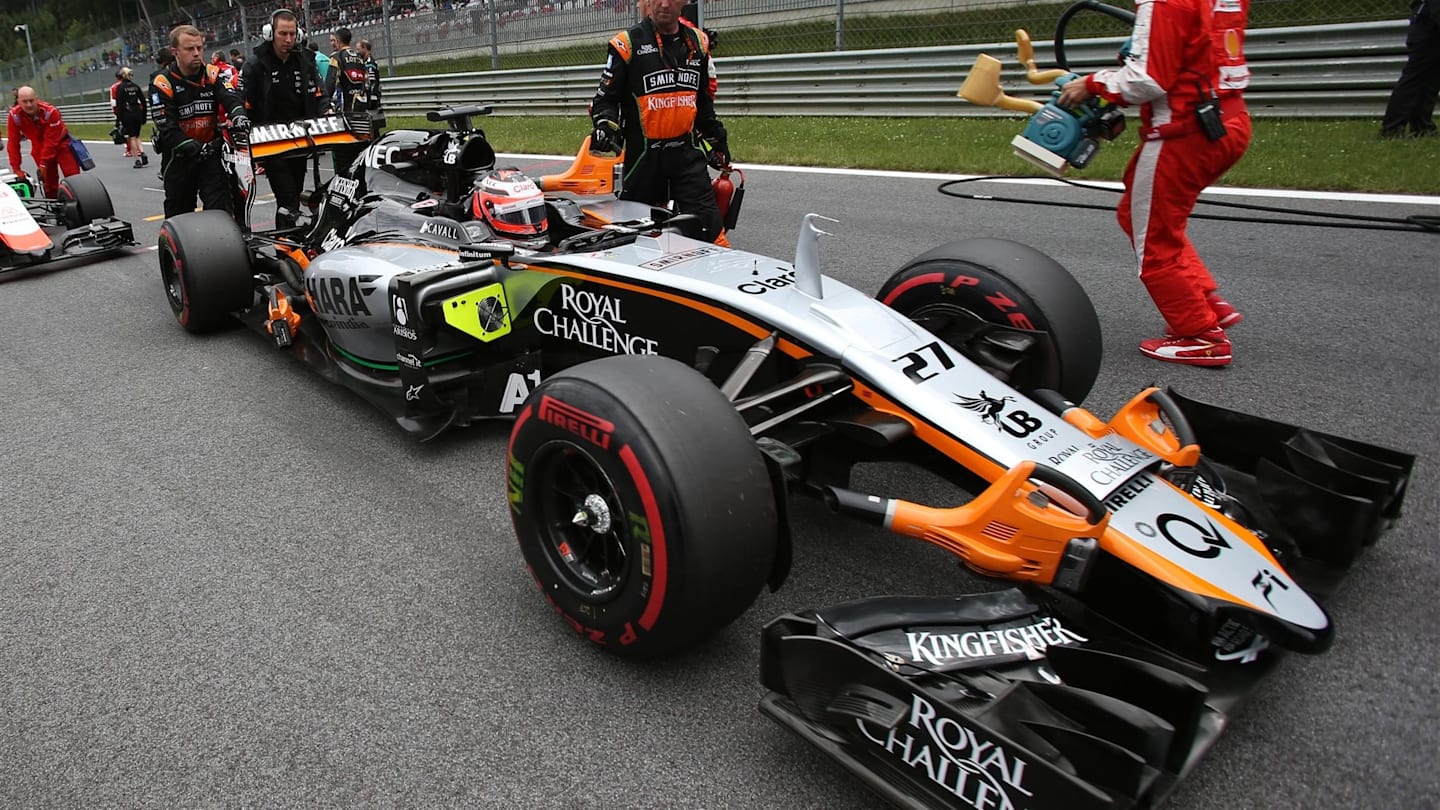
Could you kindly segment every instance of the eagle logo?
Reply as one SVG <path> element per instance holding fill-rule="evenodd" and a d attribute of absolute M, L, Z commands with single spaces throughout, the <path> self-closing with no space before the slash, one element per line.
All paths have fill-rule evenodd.
<path fill-rule="evenodd" d="M 995 426 L 997 430 L 1003 430 L 999 418 L 1003 412 L 1006 402 L 1014 401 L 1013 397 L 1007 395 L 999 398 L 989 397 L 985 391 L 981 390 L 978 397 L 971 397 L 954 394 L 957 398 L 955 403 L 961 407 L 980 414 L 983 422 Z"/>

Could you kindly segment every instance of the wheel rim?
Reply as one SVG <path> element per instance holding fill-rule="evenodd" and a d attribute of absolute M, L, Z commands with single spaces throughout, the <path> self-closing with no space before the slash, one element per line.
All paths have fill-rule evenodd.
<path fill-rule="evenodd" d="M 630 577 L 631 563 L 625 542 L 628 534 L 623 505 L 608 476 L 583 449 L 567 442 L 554 442 L 539 452 L 532 463 L 531 478 L 539 495 L 539 525 L 542 548 L 551 565 L 568 587 L 589 601 L 607 601 L 617 597 Z"/>
<path fill-rule="evenodd" d="M 72 227 L 77 227 L 85 223 L 78 202 L 68 186 L 63 184 L 57 190 L 56 199 L 62 201 L 61 218 Z M 69 205 L 64 205 L 65 201 L 74 203 L 73 208 Z M 69 215 L 73 212 L 73 216 Z"/>
<path fill-rule="evenodd" d="M 161 268 L 162 278 L 168 302 L 174 313 L 178 314 L 183 310 L 184 304 L 182 286 L 172 258 L 162 253 L 161 262 Z"/>
<path fill-rule="evenodd" d="M 931 324 L 953 327 L 945 331 L 953 333 L 961 330 L 953 328 L 958 318 L 962 323 L 968 321 L 978 324 L 986 322 L 978 314 L 966 307 L 950 303 L 933 303 L 919 306 L 908 315 L 910 319 L 932 331 L 938 337 L 946 338 L 958 336 L 951 334 L 945 334 L 930 328 Z"/>

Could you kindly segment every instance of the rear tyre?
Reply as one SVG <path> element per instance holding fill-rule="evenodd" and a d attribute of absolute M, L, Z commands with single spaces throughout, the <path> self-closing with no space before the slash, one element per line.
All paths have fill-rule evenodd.
<path fill-rule="evenodd" d="M 65 209 L 66 224 L 70 229 L 86 225 L 97 219 L 107 219 L 113 217 L 114 211 L 111 199 L 102 181 L 97 177 L 82 173 L 62 179 L 59 186 L 58 198 L 67 202 Z"/>
<path fill-rule="evenodd" d="M 920 255 L 901 268 L 881 288 L 876 297 L 930 331 L 990 373 L 1021 392 L 1050 387 L 1078 404 L 1089 393 L 1098 375 L 1102 353 L 1099 319 L 1085 291 L 1062 265 L 1036 249 L 1003 239 L 977 238 L 946 243 Z"/>
<path fill-rule="evenodd" d="M 228 213 L 220 210 L 184 214 L 166 219 L 160 228 L 158 248 L 162 281 L 170 308 L 181 326 L 192 333 L 210 332 L 232 325 L 232 314 L 249 308 L 254 302 L 255 286 L 249 250 L 239 229 Z"/>
<path fill-rule="evenodd" d="M 508 456 L 509 493 L 513 524 L 525 562 L 548 601 L 572 628 L 607 650 L 626 655 L 651 657 L 673 653 L 701 641 L 748 610 L 769 576 L 776 554 L 778 522 L 775 498 L 764 462 L 741 417 L 711 382 L 682 363 L 656 356 L 623 355 L 582 364 L 545 380 L 530 397 L 513 426 Z"/>

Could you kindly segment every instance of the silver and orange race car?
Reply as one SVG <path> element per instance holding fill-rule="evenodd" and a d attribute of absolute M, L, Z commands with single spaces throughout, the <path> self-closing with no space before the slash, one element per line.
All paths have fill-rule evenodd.
<path fill-rule="evenodd" d="M 581 636 L 619 654 L 661 655 L 695 644 L 748 609 L 762 587 L 779 588 L 790 565 L 787 499 L 812 495 L 844 515 L 945 549 L 971 570 L 1019 589 L 946 598 L 885 597 L 779 617 L 765 629 L 761 666 L 765 712 L 828 754 L 893 804 L 906 807 L 1121 808 L 1155 806 L 1199 763 L 1241 703 L 1285 651 L 1320 653 L 1330 645 L 1334 626 L 1320 601 L 1364 550 L 1398 518 L 1414 459 L 1408 454 L 1257 417 L 1150 387 L 1106 419 L 1079 406 L 1100 369 L 1100 325 L 1084 291 L 1058 262 L 1019 243 L 983 237 L 944 244 L 905 263 L 873 297 L 822 275 L 817 262 L 820 217 L 808 215 L 792 263 L 661 233 L 581 253 L 527 258 L 519 279 L 500 272 L 512 326 L 613 355 L 554 372 L 541 361 L 541 381 L 517 411 L 508 454 L 509 504 L 525 562 L 547 601 Z M 852 469 L 873 463 L 921 466 L 954 485 L 951 502 L 925 503 L 852 487 Z"/>
<path fill-rule="evenodd" d="M 892 802 L 910 807 L 1139 807 L 1155 805 L 1202 758 L 1235 708 L 1285 651 L 1322 652 L 1334 628 L 1319 599 L 1400 514 L 1413 456 L 1203 403 L 1150 387 L 1106 419 L 1080 406 L 1100 372 L 1100 326 L 1091 300 L 1059 261 L 1018 242 L 982 237 L 946 243 L 904 262 L 873 296 L 824 275 L 818 258 L 825 217 L 803 215 L 792 260 L 725 248 L 689 237 L 685 218 L 608 197 L 547 197 L 544 245 L 505 244 L 472 218 L 462 195 L 495 158 L 464 108 L 434 113 L 450 130 L 387 132 L 324 189 L 316 222 L 284 256 L 255 253 L 225 213 L 184 214 L 161 228 L 160 261 L 169 304 L 182 326 L 198 332 L 245 321 L 280 348 L 371 399 L 422 439 L 481 418 L 513 419 L 505 468 L 511 516 L 524 562 L 549 604 L 581 637 L 618 654 L 659 657 L 698 643 L 748 610 L 763 587 L 780 588 L 790 570 L 789 499 L 814 496 L 845 516 L 942 547 L 971 570 L 1021 590 L 938 599 L 885 598 L 782 616 L 766 628 L 761 665 L 765 711 L 829 754 Z M 852 470 L 871 463 L 918 465 L 951 485 L 944 504 L 853 489 Z M 589 162 L 583 150 L 571 177 L 613 178 L 613 165 Z"/>

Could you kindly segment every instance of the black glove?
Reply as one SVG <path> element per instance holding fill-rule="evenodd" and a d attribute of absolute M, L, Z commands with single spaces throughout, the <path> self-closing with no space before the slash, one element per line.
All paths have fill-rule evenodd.
<path fill-rule="evenodd" d="M 617 154 L 621 152 L 623 148 L 619 139 L 619 123 L 606 119 L 598 119 L 595 123 L 591 137 L 590 152 L 605 152 Z"/>
<path fill-rule="evenodd" d="M 251 127 L 251 121 L 245 114 L 237 114 L 230 118 L 230 125 L 232 129 L 241 130 L 249 130 Z"/>
<path fill-rule="evenodd" d="M 199 155 L 202 149 L 202 144 L 194 139 L 186 139 L 177 145 L 174 150 L 174 157 L 184 159 L 192 159 Z"/>
<path fill-rule="evenodd" d="M 708 165 L 718 170 L 723 170 L 731 164 L 731 156 L 726 139 L 705 139 L 708 146 L 706 153 Z"/>

